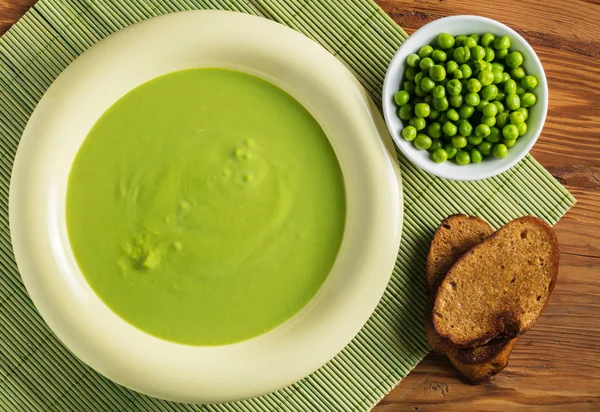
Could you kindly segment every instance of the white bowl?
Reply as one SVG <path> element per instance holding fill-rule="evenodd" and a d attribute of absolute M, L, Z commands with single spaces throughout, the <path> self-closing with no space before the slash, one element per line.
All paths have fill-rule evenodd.
<path fill-rule="evenodd" d="M 548 91 L 547 80 L 541 62 L 532 48 L 519 34 L 504 24 L 488 18 L 468 15 L 459 15 L 439 19 L 425 25 L 410 36 L 401 46 L 392 60 L 387 72 L 383 88 L 382 103 L 384 116 L 389 130 L 398 148 L 416 165 L 426 171 L 440 177 L 455 180 L 478 180 L 494 176 L 507 170 L 520 161 L 529 151 L 535 143 L 541 132 L 546 118 L 548 105 Z M 538 102 L 529 109 L 528 130 L 526 134 L 518 138 L 517 144 L 508 150 L 508 155 L 502 159 L 497 159 L 490 156 L 480 163 L 462 166 L 450 161 L 438 164 L 431 160 L 429 152 L 416 149 L 411 142 L 405 141 L 400 134 L 404 123 L 397 115 L 397 107 L 393 100 L 394 94 L 398 91 L 404 76 L 406 58 L 410 53 L 415 53 L 424 45 L 432 43 L 442 31 L 453 35 L 478 33 L 479 34 L 491 33 L 497 36 L 509 36 L 511 43 L 511 49 L 522 53 L 524 57 L 523 66 L 527 73 L 536 76 L 540 81 L 534 92 Z"/>
<path fill-rule="evenodd" d="M 77 357 L 102 374 L 120 384 L 155 397 L 184 402 L 224 402 L 257 396 L 284 387 L 306 376 L 335 356 L 360 330 L 377 305 L 387 285 L 396 259 L 401 235 L 402 193 L 399 184 L 399 171 L 392 144 L 381 119 L 350 72 L 326 50 L 299 33 L 268 20 L 240 13 L 199 11 L 175 13 L 141 22 L 114 34 L 88 50 L 60 75 L 38 104 L 21 139 L 14 165 L 10 190 L 10 227 L 15 256 L 24 282 L 35 305 L 54 333 Z M 323 127 L 338 157 L 344 177 L 347 200 L 346 226 L 339 254 L 328 277 L 314 298 L 293 318 L 268 333 L 240 343 L 214 347 L 188 346 L 162 340 L 135 328 L 111 311 L 91 288 L 76 264 L 68 239 L 65 212 L 67 180 L 76 153 L 94 123 L 116 100 L 142 83 L 163 74 L 192 67 L 225 67 L 254 74 L 283 88 L 307 108 Z"/>

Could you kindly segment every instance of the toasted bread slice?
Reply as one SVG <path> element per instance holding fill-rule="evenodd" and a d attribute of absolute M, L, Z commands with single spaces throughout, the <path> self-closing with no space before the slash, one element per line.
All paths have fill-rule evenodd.
<path fill-rule="evenodd" d="M 464 215 L 453 215 L 442 221 L 432 241 L 427 261 L 426 278 L 427 286 L 430 291 L 430 304 L 433 299 L 439 285 L 452 265 L 456 262 L 463 253 L 490 236 L 494 232 L 492 227 L 483 219 Z M 427 339 L 432 350 L 445 353 L 456 369 L 472 383 L 483 383 L 489 381 L 491 377 L 503 370 L 508 363 L 508 358 L 517 339 L 499 340 L 476 348 L 458 349 L 453 348 L 450 342 L 438 335 L 433 327 L 430 305 L 426 314 L 425 329 Z"/>
<path fill-rule="evenodd" d="M 432 320 L 435 331 L 454 346 L 462 348 L 474 348 L 497 338 L 508 339 L 515 338 L 531 327 L 543 310 L 554 287 L 558 270 L 559 250 L 557 238 L 551 227 L 540 219 L 528 215 L 510 222 L 488 238 L 465 253 L 451 268 L 439 286 L 433 306 Z"/>
<path fill-rule="evenodd" d="M 429 297 L 429 304 L 425 316 L 425 331 L 427 340 L 432 350 L 438 352 L 447 352 L 453 349 L 452 344 L 435 332 L 432 322 L 432 312 L 431 308 L 439 285 L 452 265 L 459 259 L 462 254 L 491 235 L 495 230 L 484 220 L 478 217 L 473 217 L 462 214 L 457 214 L 448 217 L 441 222 L 431 243 L 426 264 L 426 284 Z"/>
<path fill-rule="evenodd" d="M 431 244 L 427 258 L 426 269 L 426 285 L 430 296 L 434 296 L 437 290 L 439 285 L 452 265 L 457 261 L 459 257 L 474 246 L 490 236 L 494 231 L 492 227 L 484 220 L 478 217 L 474 217 L 463 214 L 457 214 L 448 217 L 442 221 L 435 234 Z"/>
<path fill-rule="evenodd" d="M 508 364 L 509 356 L 518 338 L 511 339 L 499 339 L 475 348 L 455 349 L 445 354 L 457 370 L 463 375 L 472 383 L 478 384 L 487 382 L 495 375 L 504 369 Z"/>

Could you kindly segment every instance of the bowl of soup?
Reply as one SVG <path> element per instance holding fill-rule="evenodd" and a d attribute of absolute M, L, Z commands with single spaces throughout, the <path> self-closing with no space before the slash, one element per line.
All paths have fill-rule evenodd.
<path fill-rule="evenodd" d="M 183 402 L 224 402 L 252 397 L 281 388 L 310 374 L 337 354 L 358 332 L 375 308 L 387 284 L 396 259 L 401 235 L 402 201 L 398 167 L 386 128 L 363 89 L 343 65 L 318 45 L 294 31 L 266 20 L 234 12 L 182 12 L 141 22 L 106 38 L 79 57 L 53 84 L 36 107 L 19 146 L 12 177 L 10 200 L 11 235 L 18 267 L 31 298 L 48 325 L 73 354 L 105 376 L 124 386 L 156 397 Z"/>

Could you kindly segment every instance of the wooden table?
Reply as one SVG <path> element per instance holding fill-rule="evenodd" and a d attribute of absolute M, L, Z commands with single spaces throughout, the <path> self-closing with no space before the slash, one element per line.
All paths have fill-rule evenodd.
<path fill-rule="evenodd" d="M 431 354 L 375 408 L 375 412 L 408 411 L 469 411 L 508 410 L 579 411 L 600 409 L 600 315 L 600 267 L 600 62 L 600 5 L 597 0 L 538 0 L 518 2 L 507 0 L 377 0 L 381 7 L 410 34 L 422 25 L 439 17 L 457 14 L 476 14 L 493 18 L 509 25 L 520 33 L 533 46 L 545 67 L 550 89 L 550 105 L 545 128 L 531 154 L 574 194 L 579 203 L 555 226 L 561 246 L 561 264 L 557 284 L 546 310 L 534 327 L 517 342 L 510 359 L 510 365 L 488 385 L 473 386 L 463 383 L 443 356 Z M 36 0 L 0 0 L 0 33 L 5 32 Z"/>

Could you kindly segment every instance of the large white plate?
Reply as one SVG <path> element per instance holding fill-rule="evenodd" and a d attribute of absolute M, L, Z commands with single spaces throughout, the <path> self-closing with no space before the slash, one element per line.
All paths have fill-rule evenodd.
<path fill-rule="evenodd" d="M 397 254 L 401 235 L 402 201 L 398 169 L 391 141 L 379 114 L 349 71 L 323 48 L 295 31 L 267 20 L 238 13 L 205 11 L 176 13 L 142 22 L 108 37 L 80 56 L 53 84 L 38 105 L 24 132 L 15 161 L 10 192 L 10 227 L 15 256 L 28 292 L 48 325 L 76 356 L 105 376 L 132 389 L 161 398 L 187 402 L 222 402 L 252 397 L 279 389 L 310 374 L 336 355 L 359 331 L 375 308 L 389 280 Z M 79 146 L 100 115 L 119 98 L 138 85 L 161 74 L 194 67 L 222 67 L 236 69 L 262 77 L 287 91 L 305 106 L 321 124 L 337 154 L 344 176 L 347 194 L 347 224 L 339 253 L 328 279 L 308 305 L 286 323 L 263 335 L 240 343 L 217 347 L 194 347 L 167 342 L 140 331 L 117 316 L 95 294 L 79 270 L 70 247 L 66 229 L 65 206 L 68 173 Z"/>

